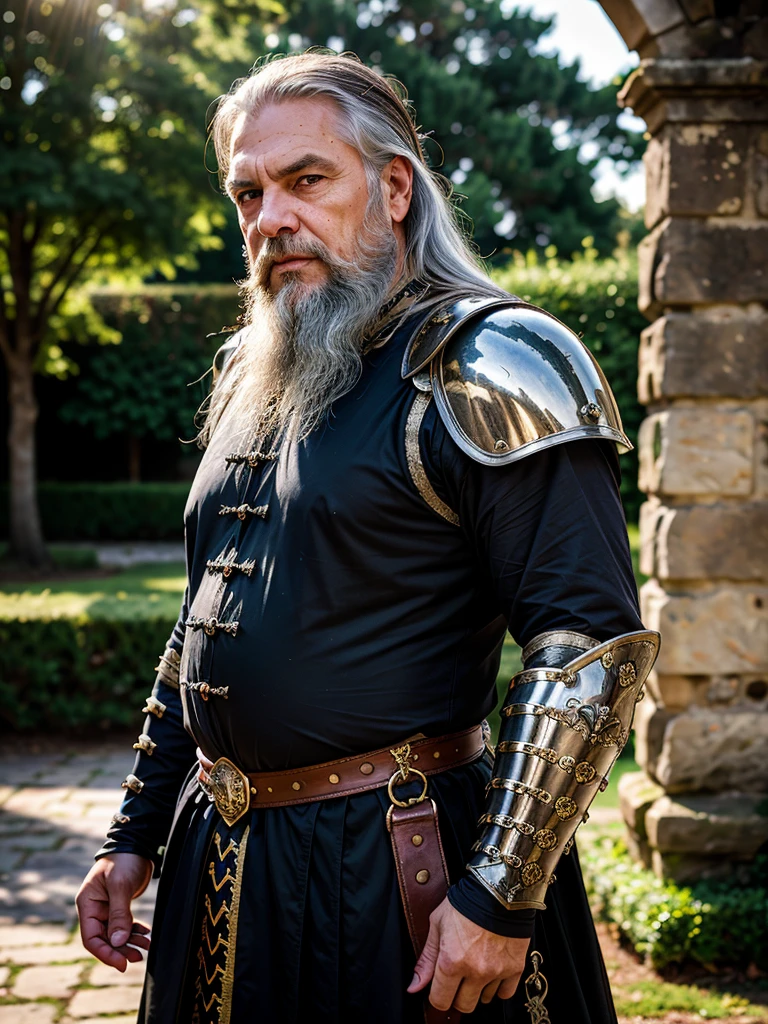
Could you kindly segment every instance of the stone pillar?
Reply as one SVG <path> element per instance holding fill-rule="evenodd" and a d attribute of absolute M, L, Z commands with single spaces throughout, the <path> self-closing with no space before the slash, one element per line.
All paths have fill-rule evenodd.
<path fill-rule="evenodd" d="M 768 63 L 752 58 L 659 57 L 642 60 L 618 98 L 648 124 L 646 237 L 640 246 L 639 306 L 652 323 L 641 335 L 638 394 L 649 410 L 639 438 L 640 487 L 649 496 L 641 511 L 641 570 L 651 577 L 641 594 L 645 624 L 662 632 L 661 653 L 636 717 L 636 755 L 644 772 L 621 780 L 621 803 L 636 852 L 660 875 L 681 881 L 722 873 L 751 858 L 768 837 L 768 311 Z"/>

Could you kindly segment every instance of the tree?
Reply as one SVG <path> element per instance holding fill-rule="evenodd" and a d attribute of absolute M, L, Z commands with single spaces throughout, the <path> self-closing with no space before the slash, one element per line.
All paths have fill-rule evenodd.
<path fill-rule="evenodd" d="M 106 323 L 120 331 L 121 344 L 93 346 L 85 355 L 83 371 L 59 410 L 59 418 L 92 430 L 97 439 L 111 439 L 113 446 L 121 439 L 127 440 L 129 477 L 133 483 L 141 479 L 142 441 L 150 439 L 154 442 L 190 441 L 194 433 L 195 414 L 208 391 L 212 357 L 224 339 L 221 334 L 206 338 L 206 331 L 229 325 L 238 306 L 234 287 L 218 285 L 152 285 L 135 292 L 109 290 L 92 295 L 93 304 Z"/>
<path fill-rule="evenodd" d="M 219 200 L 210 189 L 203 162 L 205 108 L 216 90 L 192 58 L 197 39 L 211 26 L 200 16 L 122 0 L 119 9 L 99 0 L 13 0 L 3 15 L 4 40 L 0 60 L 0 113 L 4 141 L 0 156 L 0 347 L 8 372 L 10 417 L 10 555 L 33 568 L 48 565 L 36 501 L 35 426 L 38 412 L 34 387 L 34 372 L 65 373 L 73 368 L 59 345 L 62 340 L 101 333 L 102 340 L 115 340 L 78 288 L 87 281 L 116 274 L 142 275 L 155 268 L 171 278 L 177 265 L 193 266 L 195 249 L 221 245 L 212 228 L 223 223 Z"/>

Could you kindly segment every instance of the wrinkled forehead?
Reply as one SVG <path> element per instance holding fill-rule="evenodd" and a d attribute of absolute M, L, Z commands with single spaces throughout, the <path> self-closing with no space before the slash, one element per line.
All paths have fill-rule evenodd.
<path fill-rule="evenodd" d="M 335 103 L 327 97 L 314 97 L 270 101 L 253 111 L 244 110 L 237 116 L 231 136 L 229 156 L 229 178 L 241 177 L 241 171 L 252 170 L 263 161 L 267 173 L 271 174 L 288 161 L 302 153 L 314 153 L 341 166 L 362 163 L 359 152 L 342 138 L 340 113 Z"/>

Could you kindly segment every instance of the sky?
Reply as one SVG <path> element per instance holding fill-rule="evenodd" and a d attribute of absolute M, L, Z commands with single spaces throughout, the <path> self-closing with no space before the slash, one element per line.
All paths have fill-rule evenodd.
<path fill-rule="evenodd" d="M 562 64 L 569 64 L 578 58 L 581 64 L 583 78 L 596 86 L 604 85 L 616 75 L 637 65 L 637 55 L 628 51 L 626 45 L 597 0 L 519 0 L 518 6 L 539 18 L 555 16 L 554 28 L 540 42 L 539 51 L 545 53 L 558 52 Z M 645 181 L 642 167 L 622 180 L 612 169 L 608 160 L 598 166 L 594 194 L 598 199 L 617 194 L 630 209 L 635 210 L 642 206 L 645 200 Z M 646 128 L 643 121 L 625 112 L 620 123 L 641 131 Z"/>

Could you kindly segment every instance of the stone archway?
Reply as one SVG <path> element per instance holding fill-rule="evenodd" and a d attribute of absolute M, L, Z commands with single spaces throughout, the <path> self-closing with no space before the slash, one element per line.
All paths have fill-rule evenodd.
<path fill-rule="evenodd" d="M 618 102 L 644 118 L 648 126 L 646 236 L 640 247 L 639 307 L 652 322 L 640 340 L 639 393 L 649 412 L 640 433 L 640 485 L 649 497 L 641 513 L 641 569 L 651 577 L 642 592 L 644 620 L 663 634 L 661 654 L 636 718 L 637 758 L 644 772 L 623 779 L 620 800 L 636 853 L 659 874 L 682 881 L 727 870 L 730 862 L 751 859 L 768 837 L 768 531 L 768 33 L 768 20 L 762 0 L 602 0 L 602 6 L 641 63 L 620 92 Z"/>

